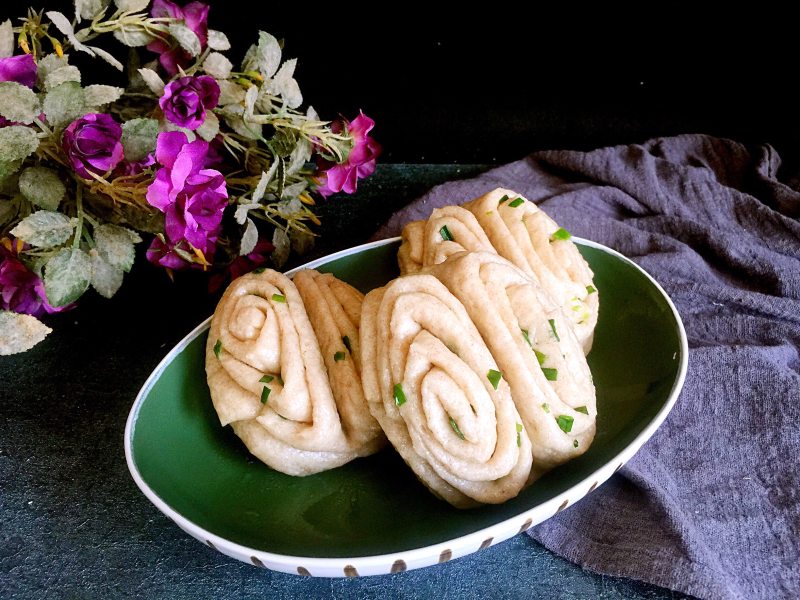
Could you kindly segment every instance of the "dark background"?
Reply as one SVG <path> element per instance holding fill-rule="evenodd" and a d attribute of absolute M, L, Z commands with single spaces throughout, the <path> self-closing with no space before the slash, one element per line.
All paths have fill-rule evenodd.
<path fill-rule="evenodd" d="M 285 40 L 284 57 L 300 59 L 296 75 L 306 98 L 326 119 L 341 113 L 352 119 L 360 108 L 377 121 L 375 135 L 385 146 L 384 162 L 455 163 L 503 163 L 544 148 L 587 149 L 605 145 L 643 141 L 649 137 L 694 132 L 730 137 L 748 143 L 770 142 L 786 157 L 796 156 L 800 134 L 795 88 L 797 49 L 791 29 L 795 21 L 761 4 L 704 16 L 696 4 L 641 3 L 629 8 L 604 6 L 588 10 L 573 4 L 542 10 L 542 3 L 530 3 L 526 16 L 501 3 L 484 3 L 480 10 L 444 10 L 431 3 L 426 5 L 374 3 L 365 7 L 340 3 L 257 2 L 240 0 L 211 0 L 210 27 L 225 31 L 235 45 L 229 56 L 236 64 L 261 28 Z M 33 6 L 57 8 L 72 16 L 72 3 L 64 0 L 32 1 Z M 0 18 L 20 15 L 24 3 L 3 1 Z M 109 47 L 122 59 L 125 50 Z M 97 77 L 106 77 L 94 62 Z"/>

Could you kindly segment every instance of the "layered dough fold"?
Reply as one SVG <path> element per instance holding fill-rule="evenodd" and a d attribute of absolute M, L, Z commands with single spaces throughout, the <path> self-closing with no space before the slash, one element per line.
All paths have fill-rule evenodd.
<path fill-rule="evenodd" d="M 588 365 L 580 344 L 563 312 L 544 291 L 536 280 L 498 255 L 485 252 L 455 254 L 445 262 L 428 269 L 463 305 L 497 363 L 504 380 L 508 382 L 515 403 L 532 443 L 533 471 L 536 476 L 583 453 L 591 443 L 595 433 L 596 409 L 595 391 Z"/>
<path fill-rule="evenodd" d="M 236 279 L 226 290 L 213 316 L 206 349 L 206 370 L 213 403 L 222 424 L 229 424 L 253 454 L 272 468 L 291 475 L 307 475 L 335 467 L 375 451 L 381 445 L 381 435 L 376 423 L 367 416 L 363 398 L 355 392 L 359 387 L 357 363 L 341 338 L 348 334 L 351 346 L 358 343 L 357 327 L 360 295 L 357 291 L 343 291 L 341 286 L 334 285 L 338 293 L 323 293 L 327 301 L 325 305 L 315 303 L 314 318 L 310 320 L 301 293 L 291 280 L 278 272 L 268 270 L 259 274 L 249 274 Z M 334 394 L 312 321 L 319 321 L 324 340 L 323 352 L 344 352 L 333 363 L 337 381 L 346 381 L 349 375 L 356 378 Z M 321 293 L 313 276 L 304 277 L 303 287 L 308 296 Z M 336 335 L 333 330 L 341 325 L 346 333 L 339 337 L 339 350 L 334 350 Z"/>
<path fill-rule="evenodd" d="M 416 274 L 399 278 L 369 293 L 364 301 L 361 325 L 363 384 L 370 411 L 378 421 L 392 444 L 420 480 L 435 494 L 457 507 L 467 507 L 479 503 L 499 503 L 516 496 L 529 480 L 532 460 L 531 442 L 505 382 L 492 377 L 499 369 L 463 306 L 440 281 L 428 274 Z"/>

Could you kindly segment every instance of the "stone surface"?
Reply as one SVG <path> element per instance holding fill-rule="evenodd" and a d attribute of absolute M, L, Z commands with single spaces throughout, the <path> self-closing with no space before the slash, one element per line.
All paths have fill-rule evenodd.
<path fill-rule="evenodd" d="M 592 574 L 555 556 L 524 535 L 461 559 L 417 571 L 352 580 L 310 579 L 263 570 L 223 556 L 186 535 L 141 494 L 128 473 L 123 450 L 123 433 L 129 409 L 141 385 L 166 352 L 212 311 L 217 297 L 208 295 L 202 277 L 180 277 L 173 285 L 164 273 L 144 263 L 141 247 L 137 263 L 117 296 L 109 302 L 90 292 L 77 310 L 45 319 L 54 331 L 40 346 L 24 354 L 0 359 L 0 598 L 17 598 L 199 597 L 366 598 L 683 598 L 678 594 L 632 581 Z M 437 183 L 481 172 L 483 166 L 385 165 L 351 197 L 330 199 L 323 209 L 323 236 L 311 258 L 363 242 L 395 210 Z"/>

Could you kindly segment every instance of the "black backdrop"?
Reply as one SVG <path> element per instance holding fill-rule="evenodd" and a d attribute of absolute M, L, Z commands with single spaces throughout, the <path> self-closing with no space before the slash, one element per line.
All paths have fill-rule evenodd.
<path fill-rule="evenodd" d="M 285 40 L 285 56 L 300 59 L 296 75 L 307 100 L 326 118 L 341 113 L 352 118 L 360 108 L 379 122 L 375 134 L 385 146 L 384 162 L 501 163 L 542 148 L 585 148 L 643 140 L 651 136 L 701 131 L 749 142 L 770 142 L 785 156 L 798 154 L 800 131 L 795 89 L 797 50 L 791 32 L 794 21 L 760 5 L 709 16 L 700 14 L 697 5 L 640 3 L 630 10 L 605 6 L 588 11 L 573 4 L 543 11 L 540 4 L 531 4 L 523 18 L 499 3 L 485 4 L 479 9 L 447 10 L 429 5 L 375 3 L 366 7 L 338 3 L 310 4 L 230 0 L 211 0 L 210 26 L 225 31 L 235 44 L 230 58 L 240 58 L 260 27 Z M 25 3 L 2 1 L 0 19 L 21 14 Z M 71 15 L 71 2 L 63 0 L 31 0 L 34 6 L 57 7 Z"/>

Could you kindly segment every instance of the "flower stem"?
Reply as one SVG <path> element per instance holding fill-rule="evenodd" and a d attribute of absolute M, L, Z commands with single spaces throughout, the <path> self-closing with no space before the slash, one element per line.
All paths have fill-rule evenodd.
<path fill-rule="evenodd" d="M 78 221 L 76 228 L 76 232 L 73 241 L 72 250 L 78 250 L 82 234 L 84 214 L 82 201 L 83 187 L 79 183 L 76 187 L 76 205 Z"/>

